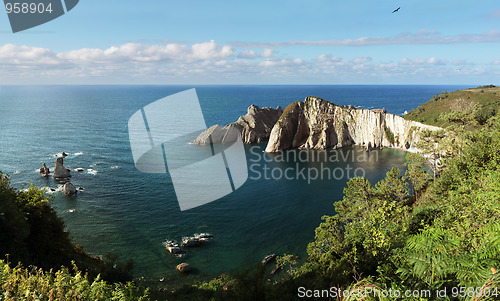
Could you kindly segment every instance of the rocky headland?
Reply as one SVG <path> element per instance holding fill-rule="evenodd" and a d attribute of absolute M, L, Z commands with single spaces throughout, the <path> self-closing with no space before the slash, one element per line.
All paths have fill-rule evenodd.
<path fill-rule="evenodd" d="M 410 149 L 419 139 L 420 132 L 425 129 L 433 131 L 440 130 L 441 128 L 407 120 L 400 116 L 388 113 L 381 109 L 370 110 L 366 109 L 356 109 L 337 105 L 317 97 L 308 96 L 304 102 L 298 101 L 289 105 L 272 129 L 266 152 L 274 152 L 282 150 L 297 148 L 302 149 L 319 149 L 336 148 L 353 145 L 361 145 L 367 148 L 391 147 L 405 149 Z"/>
<path fill-rule="evenodd" d="M 382 109 L 358 109 L 353 106 L 340 106 L 317 97 L 309 96 L 303 101 L 297 101 L 286 107 L 284 111 L 280 107 L 276 109 L 268 108 L 260 108 L 254 105 L 249 107 L 247 115 L 240 117 L 237 122 L 222 127 L 214 125 L 199 135 L 193 143 L 203 145 L 214 143 L 229 143 L 235 141 L 235 133 L 231 133 L 230 129 L 236 129 L 242 132 L 243 143 L 259 143 L 268 140 L 266 152 L 275 152 L 290 149 L 315 149 L 320 150 L 355 145 L 363 146 L 367 149 L 386 147 L 400 148 L 407 150 L 414 148 L 422 130 L 436 131 L 442 128 L 408 120 L 400 116 L 389 113 Z"/>
<path fill-rule="evenodd" d="M 259 108 L 257 105 L 251 105 L 247 110 L 247 114 L 243 116 L 240 116 L 238 120 L 223 127 L 215 125 L 202 132 L 193 142 L 194 144 L 203 145 L 209 145 L 212 143 L 230 143 L 236 141 L 237 133 L 240 132 L 244 143 L 246 144 L 263 142 L 269 139 L 269 136 L 273 127 L 282 114 L 284 110 L 279 106 L 275 109 L 268 107 Z"/>

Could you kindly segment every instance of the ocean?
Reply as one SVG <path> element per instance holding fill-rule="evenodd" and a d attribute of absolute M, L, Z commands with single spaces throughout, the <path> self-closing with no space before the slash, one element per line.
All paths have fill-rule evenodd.
<path fill-rule="evenodd" d="M 169 174 L 147 174 L 137 171 L 133 162 L 127 127 L 129 118 L 147 104 L 166 96 L 192 88 L 196 89 L 207 125 L 231 123 L 244 113 L 252 103 L 259 106 L 284 107 L 311 94 L 341 105 L 357 105 L 361 108 L 385 108 L 389 113 L 399 114 L 410 111 L 444 90 L 455 91 L 469 86 L 436 86 L 0 86 L 0 171 L 10 174 L 13 185 L 20 189 L 33 185 L 55 189 L 52 204 L 64 220 L 74 242 L 83 246 L 85 251 L 93 255 L 101 255 L 111 251 L 120 254 L 122 259 L 133 259 L 135 263 L 134 275 L 152 279 L 163 278 L 172 282 L 205 279 L 224 272 L 239 270 L 257 263 L 267 254 L 294 253 L 305 259 L 307 244 L 314 239 L 314 229 L 320 224 L 322 215 L 334 215 L 334 202 L 341 200 L 349 177 L 363 174 L 374 184 L 393 167 L 403 168 L 405 152 L 394 149 L 385 149 L 367 154 L 359 146 L 327 151 L 320 159 L 314 151 L 289 151 L 287 159 L 277 158 L 273 155 L 264 154 L 265 144 L 245 145 L 249 168 L 249 179 L 240 189 L 214 202 L 186 211 L 180 211 Z M 52 170 L 56 153 L 66 152 L 65 166 L 72 169 L 83 168 L 83 172 L 72 171 L 71 183 L 84 189 L 72 198 L 60 193 L 61 182 L 40 177 L 38 170 L 44 161 Z M 201 248 L 189 249 L 186 258 L 177 258 L 166 251 L 164 241 L 173 239 L 179 241 L 185 236 L 191 236 L 200 233 L 210 233 L 215 237 Z M 296 176 L 299 170 L 327 168 L 332 174 L 315 180 Z M 174 267 L 181 262 L 189 262 L 196 271 L 188 275 L 179 275 Z M 288 179 L 279 173 L 289 167 L 296 175 Z"/>

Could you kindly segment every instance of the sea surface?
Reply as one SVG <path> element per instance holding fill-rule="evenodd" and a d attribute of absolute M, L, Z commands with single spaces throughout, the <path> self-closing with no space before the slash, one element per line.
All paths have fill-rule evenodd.
<path fill-rule="evenodd" d="M 0 86 L 0 171 L 10 174 L 14 186 L 23 190 L 31 184 L 55 190 L 47 192 L 53 196 L 52 204 L 65 222 L 74 242 L 82 245 L 89 254 L 98 255 L 113 252 L 120 254 L 123 259 L 133 258 L 135 262 L 134 275 L 149 278 L 163 278 L 172 282 L 208 278 L 224 272 L 239 270 L 257 263 L 268 254 L 294 253 L 304 258 L 307 244 L 314 239 L 314 229 L 320 224 L 322 215 L 334 215 L 334 202 L 342 199 L 343 190 L 349 178 L 355 175 L 365 175 L 374 185 L 392 167 L 403 168 L 405 152 L 388 148 L 367 154 L 357 146 L 320 153 L 313 151 L 288 151 L 284 157 L 262 153 L 266 144 L 245 145 L 249 169 L 249 179 L 240 189 L 214 202 L 186 211 L 180 210 L 169 174 L 146 174 L 139 171 L 134 166 L 128 132 L 128 120 L 135 112 L 150 103 L 166 96 L 192 88 L 196 89 L 207 125 L 231 123 L 244 113 L 252 103 L 259 106 L 284 107 L 311 94 L 341 105 L 357 105 L 361 108 L 385 108 L 389 113 L 399 114 L 410 111 L 444 90 L 455 91 L 469 86 L 435 86 L 71 86 Z M 68 197 L 60 193 L 62 182 L 40 177 L 38 169 L 45 162 L 52 170 L 56 154 L 66 151 L 65 166 L 73 170 L 71 182 L 84 190 L 74 197 Z M 164 249 L 165 240 L 179 240 L 199 233 L 210 233 L 215 237 L 203 247 L 189 250 L 186 258 L 175 258 Z M 174 269 L 179 262 L 188 262 L 196 269 L 191 275 L 179 275 Z M 313 173 L 307 175 L 308 171 L 320 171 L 321 177 Z M 282 174 L 288 167 L 290 172 L 287 178 Z M 83 172 L 73 171 L 77 168 L 84 168 Z M 306 176 L 302 176 L 301 170 L 305 170 Z"/>

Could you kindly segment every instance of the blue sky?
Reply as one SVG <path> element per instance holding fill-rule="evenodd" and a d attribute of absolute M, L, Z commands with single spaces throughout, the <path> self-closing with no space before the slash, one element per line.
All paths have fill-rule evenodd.
<path fill-rule="evenodd" d="M 12 34 L 6 12 L 0 13 L 0 84 L 290 84 L 500 84 L 500 2 L 496 0 L 463 1 L 393 0 L 328 1 L 324 0 L 252 1 L 178 1 L 82 0 L 75 8 L 62 17 L 32 29 Z M 392 13 L 399 6 L 401 11 Z"/>

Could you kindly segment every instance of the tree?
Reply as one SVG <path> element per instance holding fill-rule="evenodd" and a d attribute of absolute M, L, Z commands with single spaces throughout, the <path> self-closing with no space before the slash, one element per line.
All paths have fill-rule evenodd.
<path fill-rule="evenodd" d="M 425 158 L 418 154 L 409 152 L 406 156 L 406 162 L 404 163 L 408 170 L 405 172 L 405 176 L 412 187 L 414 199 L 418 201 L 418 196 L 428 183 L 428 176 L 424 169 L 424 165 L 426 161 Z"/>
<path fill-rule="evenodd" d="M 65 228 L 64 222 L 50 204 L 51 198 L 45 195 L 43 191 L 32 185 L 26 190 L 21 191 L 11 187 L 9 177 L 4 175 L 0 171 L 0 257 L 8 256 L 10 261 L 23 263 L 25 266 L 34 265 L 45 270 L 57 270 L 64 266 L 71 266 L 71 262 L 75 261 L 78 266 L 86 270 L 91 278 L 97 277 L 99 273 L 104 279 L 112 281 L 127 281 L 132 279 L 131 271 L 133 267 L 133 261 L 121 262 L 116 262 L 117 257 L 109 256 L 103 260 L 92 257 L 85 253 L 81 247 L 72 244 L 69 234 Z"/>
<path fill-rule="evenodd" d="M 395 248 L 402 247 L 405 233 L 408 225 L 407 215 L 408 209 L 407 200 L 409 195 L 407 185 L 399 170 L 394 168 L 387 173 L 385 178 L 372 187 L 369 181 L 364 178 L 354 178 L 349 181 L 347 186 L 344 190 L 345 195 L 342 201 L 335 203 L 336 215 L 323 217 L 324 221 L 316 230 L 316 240 L 307 247 L 310 260 L 317 262 L 326 271 L 336 271 L 340 267 L 350 267 L 350 275 L 359 281 L 361 276 L 376 275 L 379 265 L 387 261 Z"/>
<path fill-rule="evenodd" d="M 438 172 L 439 167 L 439 163 L 441 156 L 441 150 L 439 147 L 439 143 L 445 136 L 445 132 L 442 130 L 434 131 L 426 130 L 422 130 L 420 134 L 420 140 L 416 144 L 416 145 L 424 156 L 429 156 L 433 171 L 433 176 L 434 182 L 436 179 L 436 175 Z"/>

